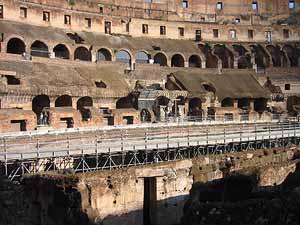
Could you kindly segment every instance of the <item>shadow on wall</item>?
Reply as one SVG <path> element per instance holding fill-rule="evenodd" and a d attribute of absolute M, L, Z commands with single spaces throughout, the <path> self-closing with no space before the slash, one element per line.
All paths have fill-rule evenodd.
<path fill-rule="evenodd" d="M 295 172 L 289 173 L 282 184 L 263 187 L 259 187 L 259 176 L 261 172 L 255 169 L 251 171 L 244 171 L 232 174 L 227 177 L 204 184 L 200 183 L 194 184 L 187 202 L 184 207 L 184 215 L 181 221 L 181 225 L 200 225 L 215 224 L 230 225 L 234 224 L 245 225 L 255 225 L 270 224 L 274 225 L 291 224 L 300 224 L 300 163 L 297 163 Z"/>
<path fill-rule="evenodd" d="M 82 208 L 83 197 L 76 187 L 78 180 L 75 176 L 54 176 L 56 178 L 40 175 L 25 177 L 19 185 L 10 181 L 0 179 L 0 224 L 11 225 L 105 225 L 173 225 L 179 222 L 183 214 L 183 207 L 188 197 L 187 195 L 169 198 L 162 201 L 157 201 L 150 195 L 145 195 L 143 208 L 123 214 L 107 216 L 102 219 L 98 219 L 99 212 L 94 210 L 90 207 Z M 128 208 L 138 204 L 132 203 L 128 203 Z M 88 203 L 93 204 L 90 198 Z"/>

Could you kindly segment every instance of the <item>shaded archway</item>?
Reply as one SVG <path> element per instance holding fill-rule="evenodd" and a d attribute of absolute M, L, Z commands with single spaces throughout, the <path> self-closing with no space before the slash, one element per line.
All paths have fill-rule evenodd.
<path fill-rule="evenodd" d="M 141 51 L 137 53 L 136 56 L 136 63 L 142 64 L 146 64 L 149 63 L 149 59 L 150 59 L 149 55 L 142 51 Z"/>
<path fill-rule="evenodd" d="M 238 108 L 245 110 L 249 110 L 250 108 L 250 99 L 246 98 L 240 98 L 242 99 L 238 99 Z"/>
<path fill-rule="evenodd" d="M 293 116 L 297 116 L 299 114 L 296 110 L 295 112 L 295 108 L 299 108 L 300 104 L 300 97 L 298 96 L 289 96 L 287 99 L 287 108 L 289 115 Z"/>
<path fill-rule="evenodd" d="M 263 98 L 258 98 L 260 99 L 255 99 L 254 102 L 254 110 L 260 113 L 264 112 L 265 110 L 266 112 L 267 104 L 267 99 Z"/>
<path fill-rule="evenodd" d="M 136 97 L 132 94 L 129 94 L 128 96 L 120 98 L 116 103 L 116 107 L 117 109 L 128 108 L 137 108 L 137 101 Z"/>
<path fill-rule="evenodd" d="M 91 61 L 92 58 L 91 53 L 87 48 L 83 47 L 79 47 L 75 50 L 74 55 L 74 60 L 79 59 L 77 60 L 86 61 Z"/>
<path fill-rule="evenodd" d="M 16 54 L 22 54 L 26 51 L 25 49 L 25 45 L 23 41 L 21 39 L 17 38 L 13 38 L 9 40 L 7 44 L 7 53 Z"/>
<path fill-rule="evenodd" d="M 70 54 L 68 49 L 65 45 L 61 44 L 59 44 L 55 46 L 53 50 L 54 53 L 56 58 L 66 59 L 70 59 Z"/>
<path fill-rule="evenodd" d="M 192 55 L 191 57 L 190 55 L 189 62 L 189 67 L 194 67 L 201 68 L 201 60 L 200 56 L 196 55 Z"/>
<path fill-rule="evenodd" d="M 189 109 L 188 114 L 190 116 L 201 117 L 202 115 L 202 102 L 200 98 L 193 98 L 189 101 L 188 108 Z"/>
<path fill-rule="evenodd" d="M 233 48 L 236 53 L 237 53 L 238 57 L 238 69 L 243 69 L 252 68 L 251 57 L 248 51 L 241 45 L 239 45 L 235 44 L 237 45 L 232 45 Z"/>
<path fill-rule="evenodd" d="M 44 43 L 40 41 L 35 41 L 31 46 L 31 55 L 34 56 L 39 57 L 43 57 L 47 58 L 49 57 L 49 53 L 48 46 Z"/>
<path fill-rule="evenodd" d="M 258 69 L 264 69 L 270 66 L 270 59 L 268 55 L 265 51 L 263 47 L 261 45 L 257 44 L 258 45 L 250 45 L 251 49 L 252 47 L 252 52 L 254 53 L 255 57 L 255 64 L 256 64 Z"/>
<path fill-rule="evenodd" d="M 91 110 L 88 108 L 93 107 L 93 101 L 91 97 L 87 96 L 83 97 L 81 97 L 77 102 L 77 110 L 80 111 L 82 118 L 83 121 L 89 121 L 91 118 Z"/>
<path fill-rule="evenodd" d="M 116 61 L 118 62 L 125 63 L 129 65 L 131 65 L 132 59 L 131 60 L 131 55 L 129 54 L 130 53 L 124 50 L 121 50 L 117 52 L 116 55 Z"/>
<path fill-rule="evenodd" d="M 279 46 L 268 45 L 266 48 L 270 54 L 272 58 L 272 62 L 274 67 L 279 67 L 283 66 L 283 55 L 281 51 Z"/>
<path fill-rule="evenodd" d="M 179 54 L 176 54 L 172 56 L 171 62 L 171 66 L 174 67 L 184 67 L 185 61 L 183 56 Z"/>
<path fill-rule="evenodd" d="M 150 111 L 147 109 L 142 109 L 140 115 L 142 123 L 143 122 L 151 122 L 152 120 Z"/>
<path fill-rule="evenodd" d="M 83 97 L 82 97 L 78 99 L 77 104 L 77 110 L 81 110 L 80 111 L 84 109 L 86 107 L 93 107 L 93 101 L 91 97 L 87 96 Z"/>
<path fill-rule="evenodd" d="M 104 48 L 102 48 L 97 51 L 96 60 L 99 61 L 112 61 L 112 56 L 110 51 Z"/>
<path fill-rule="evenodd" d="M 50 98 L 46 95 L 39 95 L 35 97 L 34 97 L 32 101 L 32 110 L 35 114 L 39 116 L 45 107 L 50 107 Z"/>
<path fill-rule="evenodd" d="M 165 55 L 162 53 L 157 53 L 154 57 L 154 62 L 155 64 L 159 64 L 161 66 L 167 66 L 167 59 L 166 55 Z"/>
<path fill-rule="evenodd" d="M 226 45 L 215 45 L 214 48 L 214 54 L 216 54 L 222 62 L 222 68 L 233 68 L 234 60 L 233 54 L 229 49 L 224 46 Z"/>
<path fill-rule="evenodd" d="M 212 53 L 212 49 L 210 45 L 208 44 L 199 44 L 198 46 L 202 52 L 205 56 L 206 60 L 206 68 L 217 68 L 218 66 L 218 58 Z"/>
<path fill-rule="evenodd" d="M 221 103 L 221 107 L 234 107 L 234 99 L 230 98 L 226 98 L 224 99 L 223 99 Z"/>
<path fill-rule="evenodd" d="M 297 49 L 290 45 L 286 45 L 283 47 L 283 51 L 285 51 L 287 55 L 287 56 L 289 59 L 291 67 L 297 67 L 299 64 L 299 57 Z"/>
<path fill-rule="evenodd" d="M 72 97 L 68 95 L 63 95 L 59 97 L 58 97 L 55 102 L 55 107 L 72 107 Z"/>

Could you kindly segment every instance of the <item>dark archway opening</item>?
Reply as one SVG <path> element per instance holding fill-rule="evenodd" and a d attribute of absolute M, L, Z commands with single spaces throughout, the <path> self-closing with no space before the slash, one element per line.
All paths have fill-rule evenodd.
<path fill-rule="evenodd" d="M 289 59 L 291 67 L 298 67 L 299 63 L 299 59 L 298 52 L 295 48 L 289 45 L 287 45 L 283 47 L 283 49 L 286 53 Z"/>
<path fill-rule="evenodd" d="M 82 118 L 83 121 L 89 121 L 91 118 L 91 112 L 90 108 L 93 107 L 93 101 L 91 97 L 87 96 L 83 97 L 81 97 L 77 102 L 77 110 L 80 111 Z"/>
<path fill-rule="evenodd" d="M 96 57 L 97 61 L 112 61 L 112 56 L 109 50 L 102 48 L 98 50 L 97 55 Z"/>
<path fill-rule="evenodd" d="M 74 54 L 74 58 L 75 60 L 77 59 L 83 61 L 91 61 L 91 53 L 87 48 L 83 47 L 80 47 L 76 49 Z"/>
<path fill-rule="evenodd" d="M 121 50 L 117 52 L 116 57 L 116 61 L 119 62 L 128 64 L 130 67 L 132 60 L 130 54 L 126 51 L 125 50 Z"/>
<path fill-rule="evenodd" d="M 162 53 L 157 53 L 154 57 L 154 62 L 155 64 L 159 64 L 161 66 L 167 66 L 167 57 Z"/>
<path fill-rule="evenodd" d="M 141 121 L 144 122 L 151 122 L 151 120 L 152 120 L 150 111 L 147 109 L 142 109 L 141 112 Z"/>
<path fill-rule="evenodd" d="M 137 100 L 135 96 L 131 94 L 127 96 L 119 99 L 116 103 L 116 107 L 117 109 L 128 108 L 137 108 Z"/>
<path fill-rule="evenodd" d="M 150 59 L 149 55 L 142 51 L 140 53 L 139 51 L 136 55 L 136 63 L 142 64 L 146 64 L 149 63 L 149 59 Z"/>
<path fill-rule="evenodd" d="M 61 44 L 57 45 L 56 45 L 53 50 L 54 54 L 55 52 L 55 57 L 57 58 L 66 59 L 70 59 L 70 54 L 68 49 L 65 45 Z"/>
<path fill-rule="evenodd" d="M 47 58 L 49 57 L 49 53 L 48 46 L 44 43 L 40 41 L 35 41 L 31 46 L 31 55 L 37 57 L 43 57 Z"/>
<path fill-rule="evenodd" d="M 221 107 L 234 107 L 234 100 L 231 98 L 225 98 L 221 103 Z"/>
<path fill-rule="evenodd" d="M 218 55 L 222 62 L 222 68 L 233 68 L 233 64 L 234 60 L 233 53 L 228 50 L 224 45 L 216 45 L 214 48 L 214 54 Z"/>
<path fill-rule="evenodd" d="M 192 98 L 189 102 L 188 108 L 189 107 L 188 115 L 191 116 L 198 117 L 202 117 L 202 102 L 200 98 Z"/>
<path fill-rule="evenodd" d="M 25 49 L 25 45 L 23 41 L 18 38 L 13 38 L 9 40 L 7 46 L 7 53 L 16 54 L 22 54 L 26 51 Z"/>
<path fill-rule="evenodd" d="M 238 99 L 238 108 L 245 110 L 249 110 L 250 108 L 250 100 L 247 98 L 241 98 L 243 99 Z"/>
<path fill-rule="evenodd" d="M 201 60 L 200 56 L 196 55 L 192 55 L 189 59 L 189 67 L 192 67 L 201 68 Z"/>
<path fill-rule="evenodd" d="M 44 108 L 46 107 L 50 107 L 50 100 L 48 96 L 46 95 L 39 95 L 35 97 L 34 97 L 32 101 L 32 110 L 36 115 L 40 115 Z"/>
<path fill-rule="evenodd" d="M 72 107 L 72 97 L 68 95 L 63 95 L 59 97 L 58 97 L 55 102 L 55 107 Z"/>
<path fill-rule="evenodd" d="M 184 67 L 185 62 L 183 56 L 179 54 L 176 54 L 172 57 L 171 62 L 171 66 L 174 67 Z"/>
<path fill-rule="evenodd" d="M 203 45 L 204 44 L 199 44 L 198 46 L 204 55 L 205 55 L 206 59 L 206 68 L 217 68 L 218 66 L 218 58 L 214 55 L 213 55 L 211 47 L 207 44 Z"/>
<path fill-rule="evenodd" d="M 267 99 L 263 98 L 258 98 L 260 99 L 255 99 L 254 102 L 254 110 L 260 113 L 264 112 L 265 110 L 266 112 L 267 104 Z"/>

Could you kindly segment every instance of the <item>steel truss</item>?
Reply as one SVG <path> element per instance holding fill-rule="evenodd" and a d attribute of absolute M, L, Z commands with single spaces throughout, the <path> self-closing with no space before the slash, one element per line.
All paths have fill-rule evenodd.
<path fill-rule="evenodd" d="M 182 147 L 163 149 L 158 150 L 158 149 L 139 151 L 132 151 L 113 153 L 109 152 L 104 154 L 97 154 L 84 155 L 84 154 L 58 158 L 57 157 L 49 158 L 13 161 L 1 162 L 0 167 L 0 175 L 5 176 L 12 180 L 19 178 L 25 174 L 33 174 L 48 171 L 56 171 L 66 173 L 79 173 L 92 172 L 98 170 L 109 170 L 157 163 L 177 160 L 190 159 L 205 155 L 213 155 L 244 151 L 253 151 L 259 149 L 285 148 L 294 145 L 300 145 L 300 137 L 290 137 L 288 138 L 283 138 L 260 141 L 254 141 L 235 143 L 211 145 L 191 147 Z"/>

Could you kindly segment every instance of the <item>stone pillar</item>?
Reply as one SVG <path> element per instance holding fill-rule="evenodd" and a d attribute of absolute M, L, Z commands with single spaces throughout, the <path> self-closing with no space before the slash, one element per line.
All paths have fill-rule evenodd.
<path fill-rule="evenodd" d="M 238 100 L 236 99 L 234 99 L 233 106 L 234 108 L 238 108 Z"/>
<path fill-rule="evenodd" d="M 185 106 L 183 105 L 178 105 L 178 116 L 180 117 L 184 117 L 185 115 L 184 114 L 184 110 Z"/>
<path fill-rule="evenodd" d="M 222 60 L 218 59 L 218 74 L 222 74 Z"/>
<path fill-rule="evenodd" d="M 201 62 L 201 68 L 205 69 L 206 67 L 206 61 L 204 60 L 202 61 Z"/>
<path fill-rule="evenodd" d="M 92 60 L 91 58 L 92 62 L 96 62 L 97 60 L 97 54 L 96 56 L 97 52 L 92 51 L 91 54 Z"/>
<path fill-rule="evenodd" d="M 234 57 L 234 69 L 238 69 L 238 61 L 239 57 Z"/>
<path fill-rule="evenodd" d="M 250 102 L 250 112 L 254 111 L 254 99 L 251 99 Z"/>
<path fill-rule="evenodd" d="M 187 61 L 184 62 L 184 67 L 187 68 L 189 67 L 189 62 Z"/>
<path fill-rule="evenodd" d="M 165 109 L 166 111 L 166 106 L 160 105 L 159 108 L 160 108 L 159 115 L 159 121 L 165 121 L 166 119 L 166 113 Z"/>

